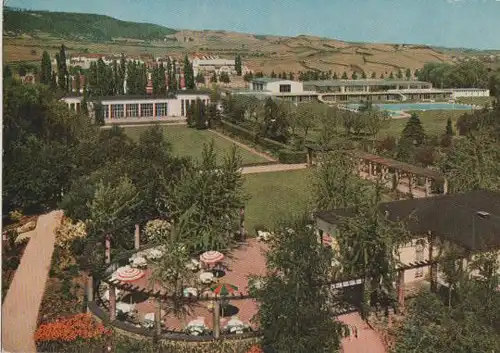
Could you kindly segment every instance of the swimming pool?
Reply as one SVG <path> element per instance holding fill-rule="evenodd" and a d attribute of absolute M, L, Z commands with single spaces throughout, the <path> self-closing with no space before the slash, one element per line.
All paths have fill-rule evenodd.
<path fill-rule="evenodd" d="M 463 104 L 443 103 L 399 103 L 397 104 L 373 104 L 379 108 L 379 109 L 388 111 L 392 117 L 402 112 L 416 110 L 416 111 L 437 110 L 472 110 L 472 106 Z M 348 104 L 347 106 L 348 108 L 357 109 L 360 107 L 360 104 Z"/>

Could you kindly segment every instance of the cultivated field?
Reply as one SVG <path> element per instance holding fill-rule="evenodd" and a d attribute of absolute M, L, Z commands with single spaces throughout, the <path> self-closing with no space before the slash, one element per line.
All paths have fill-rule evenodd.
<path fill-rule="evenodd" d="M 192 129 L 184 126 L 162 126 L 163 130 L 167 140 L 172 144 L 174 154 L 183 157 L 200 158 L 201 156 L 204 144 L 208 144 L 213 140 L 215 149 L 218 155 L 220 161 L 223 157 L 233 147 L 233 143 L 208 131 Z M 242 158 L 243 164 L 267 162 L 267 160 L 240 147 L 236 147 L 238 152 Z M 133 139 L 138 139 L 140 134 L 148 127 L 141 126 L 139 127 L 132 127 L 124 128 L 126 133 Z"/>
<path fill-rule="evenodd" d="M 208 54 L 231 58 L 238 54 L 242 56 L 244 62 L 250 69 L 268 74 L 272 71 L 279 72 L 295 72 L 316 69 L 341 73 L 345 71 L 349 74 L 356 71 L 376 72 L 377 76 L 409 68 L 413 71 L 428 62 L 451 62 L 451 56 L 443 54 L 429 47 L 413 45 L 352 43 L 312 36 L 285 37 L 256 35 L 223 31 L 199 31 L 183 30 L 169 36 L 171 40 L 150 42 L 124 39 L 106 42 L 91 42 L 87 40 L 78 41 L 55 38 L 40 34 L 36 39 L 27 35 L 16 37 L 4 37 L 4 57 L 6 62 L 25 61 L 39 61 L 43 50 L 47 50 L 53 57 L 62 43 L 66 45 L 69 53 L 86 53 L 115 54 L 123 52 L 128 55 L 141 55 L 163 56 L 167 54 L 181 59 L 186 53 Z"/>

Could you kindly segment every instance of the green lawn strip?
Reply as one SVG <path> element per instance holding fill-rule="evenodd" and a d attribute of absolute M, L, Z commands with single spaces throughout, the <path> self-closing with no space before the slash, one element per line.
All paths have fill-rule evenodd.
<path fill-rule="evenodd" d="M 433 111 L 415 111 L 419 117 L 425 130 L 428 135 L 435 135 L 439 136 L 445 132 L 446 124 L 448 118 L 451 118 L 454 127 L 457 119 L 467 112 L 458 110 L 452 111 L 435 110 Z M 387 127 L 384 127 L 379 133 L 379 137 L 390 136 L 399 137 L 408 119 L 409 118 L 403 118 L 399 119 L 391 119 Z M 412 114 L 410 110 L 409 114 Z"/>
<path fill-rule="evenodd" d="M 280 220 L 302 215 L 304 212 L 308 212 L 313 209 L 313 202 L 314 198 L 313 191 L 314 177 L 315 169 L 304 169 L 301 170 L 252 174 L 244 175 L 244 185 L 246 193 L 251 198 L 246 202 L 245 219 L 245 226 L 250 236 L 255 236 L 255 226 L 263 226 L 271 230 Z M 394 195 L 388 189 L 383 196 L 383 202 L 395 200 Z M 364 181 L 371 186 L 375 184 L 370 181 Z"/>
<path fill-rule="evenodd" d="M 213 139 L 214 143 L 214 147 L 220 159 L 233 147 L 233 143 L 216 135 L 209 131 L 199 130 L 194 129 L 183 126 L 162 126 L 166 138 L 172 145 L 174 153 L 179 156 L 186 157 L 191 157 L 196 159 L 201 157 L 204 144 L 208 144 Z M 236 147 L 244 163 L 242 164 L 268 162 L 265 158 L 250 152 L 240 147 Z M 149 127 L 141 126 L 139 127 L 124 127 L 126 133 L 136 141 L 142 132 Z"/>
<path fill-rule="evenodd" d="M 244 185 L 247 194 L 250 198 L 246 204 L 245 219 L 245 226 L 250 236 L 255 236 L 255 226 L 262 225 L 272 230 L 279 220 L 284 218 L 288 219 L 293 216 L 298 216 L 310 209 L 313 186 L 313 170 L 309 169 L 303 170 L 261 173 L 244 175 L 245 180 Z"/>
<path fill-rule="evenodd" d="M 485 97 L 461 97 L 457 98 L 457 102 L 465 104 L 470 104 L 482 106 L 489 105 L 490 107 L 495 99 L 496 98 L 489 96 Z"/>

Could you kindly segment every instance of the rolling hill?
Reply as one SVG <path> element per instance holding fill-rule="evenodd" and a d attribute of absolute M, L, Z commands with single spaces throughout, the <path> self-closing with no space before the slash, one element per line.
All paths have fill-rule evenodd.
<path fill-rule="evenodd" d="M 175 33 L 175 30 L 158 25 L 146 23 L 139 23 L 123 21 L 105 15 L 72 13 L 18 10 L 6 7 L 4 9 L 4 32 L 16 34 L 29 34 L 34 35 L 42 33 L 62 38 L 69 39 L 109 40 L 122 37 L 133 39 L 142 39 L 146 40 L 157 39 L 162 39 L 167 35 Z"/>
<path fill-rule="evenodd" d="M 167 54 L 179 58 L 187 54 L 217 55 L 229 58 L 239 54 L 250 69 L 268 74 L 272 71 L 279 72 L 294 72 L 312 70 L 331 71 L 339 74 L 357 72 L 375 73 L 376 77 L 409 69 L 420 69 L 426 62 L 445 62 L 450 63 L 457 57 L 467 55 L 462 49 L 455 52 L 451 49 L 443 50 L 424 45 L 369 43 L 352 43 L 338 40 L 307 35 L 292 37 L 269 35 L 260 35 L 214 30 L 176 30 L 153 24 L 127 22 L 101 15 L 4 9 L 4 60 L 11 62 L 20 61 L 40 61 L 41 50 L 48 50 L 52 56 L 63 42 L 71 53 L 80 52 L 107 54 L 123 52 L 128 55 L 140 55 L 163 56 Z"/>

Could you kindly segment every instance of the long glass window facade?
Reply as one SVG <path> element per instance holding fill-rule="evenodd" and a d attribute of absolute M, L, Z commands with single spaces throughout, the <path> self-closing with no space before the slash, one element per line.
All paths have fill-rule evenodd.
<path fill-rule="evenodd" d="M 156 116 L 159 117 L 166 117 L 168 114 L 168 104 L 166 103 L 157 103 L 156 106 Z"/>
<path fill-rule="evenodd" d="M 126 109 L 126 116 L 129 117 L 138 117 L 139 115 L 139 105 L 137 104 L 127 104 Z"/>
<path fill-rule="evenodd" d="M 152 117 L 153 115 L 153 103 L 147 103 L 145 104 L 141 104 L 141 116 L 144 117 Z"/>
<path fill-rule="evenodd" d="M 111 107 L 111 112 L 112 118 L 123 118 L 124 116 L 124 105 L 122 104 L 112 104 Z"/>

